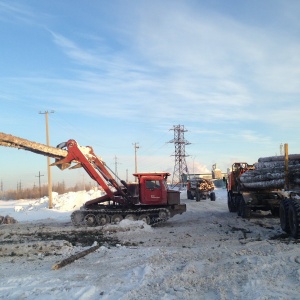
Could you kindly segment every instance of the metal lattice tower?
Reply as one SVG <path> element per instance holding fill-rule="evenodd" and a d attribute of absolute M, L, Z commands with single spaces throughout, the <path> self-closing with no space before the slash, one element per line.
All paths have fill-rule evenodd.
<path fill-rule="evenodd" d="M 174 139 L 168 142 L 170 143 L 174 143 L 175 145 L 175 152 L 176 153 L 171 156 L 175 156 L 175 163 L 173 175 L 172 180 L 172 185 L 176 184 L 181 183 L 184 181 L 183 175 L 186 174 L 187 177 L 189 174 L 185 158 L 190 155 L 186 155 L 185 150 L 185 146 L 190 144 L 184 137 L 184 132 L 188 131 L 186 130 L 185 130 L 183 125 L 174 125 L 172 129 L 169 130 L 174 130 Z"/>

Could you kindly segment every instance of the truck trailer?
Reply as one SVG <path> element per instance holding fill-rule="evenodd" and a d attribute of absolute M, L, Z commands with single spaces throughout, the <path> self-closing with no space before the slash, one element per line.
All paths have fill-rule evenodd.
<path fill-rule="evenodd" d="M 259 210 L 264 211 L 271 211 L 273 216 L 280 216 L 281 229 L 295 238 L 300 238 L 300 154 L 291 154 L 291 155 L 267 157 L 259 158 L 257 163 L 253 164 L 249 164 L 245 162 L 237 162 L 233 164 L 226 183 L 227 187 L 227 195 L 229 212 L 235 212 L 240 216 L 244 218 L 250 218 L 252 213 Z"/>

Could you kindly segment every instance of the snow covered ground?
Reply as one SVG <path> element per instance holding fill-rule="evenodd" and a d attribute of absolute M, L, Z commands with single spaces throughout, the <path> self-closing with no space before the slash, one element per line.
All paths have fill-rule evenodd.
<path fill-rule="evenodd" d="M 54 197 L 54 209 L 48 210 L 48 199 L 11 201 L 0 201 L 0 215 L 13 217 L 20 223 L 0 226 L 0 299 L 7 299 L 179 299 L 261 299 L 300 299 L 300 254 L 298 242 L 284 235 L 279 226 L 279 219 L 265 214 L 257 214 L 250 220 L 245 220 L 227 211 L 226 189 L 216 189 L 216 202 L 206 200 L 198 202 L 186 199 L 186 193 L 182 192 L 182 202 L 187 203 L 187 212 L 181 215 L 177 215 L 163 224 L 151 227 L 141 221 L 135 222 L 124 220 L 118 225 L 80 229 L 72 226 L 70 222 L 70 213 L 88 200 L 98 196 L 93 192 L 70 193 Z M 58 234 L 72 236 L 83 232 L 86 236 L 102 234 L 109 239 L 99 249 L 58 270 L 51 269 L 54 264 L 89 247 L 85 245 L 74 246 L 71 242 L 59 239 Z M 43 236 L 40 240 L 34 239 Z"/>

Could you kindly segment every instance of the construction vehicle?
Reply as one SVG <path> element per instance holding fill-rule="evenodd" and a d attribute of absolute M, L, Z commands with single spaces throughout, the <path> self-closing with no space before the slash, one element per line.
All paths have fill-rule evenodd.
<path fill-rule="evenodd" d="M 166 172 L 156 173 L 137 173 L 133 174 L 139 181 L 131 184 L 121 180 L 119 184 L 113 176 L 113 173 L 105 163 L 94 152 L 91 146 L 81 147 L 75 140 L 71 139 L 64 143 L 59 144 L 57 148 L 33 142 L 10 135 L 4 133 L 0 133 L 0 146 L 12 147 L 27 150 L 32 152 L 50 157 L 55 158 L 55 162 L 50 166 L 57 166 L 62 170 L 83 167 L 90 177 L 94 180 L 102 187 L 105 192 L 104 196 L 86 202 L 83 207 L 79 210 L 74 211 L 71 216 L 72 223 L 75 225 L 86 225 L 91 226 L 104 225 L 108 223 L 118 223 L 123 219 L 138 220 L 142 220 L 146 223 L 152 225 L 164 222 L 175 215 L 184 213 L 186 210 L 186 205 L 180 203 L 180 192 L 168 189 L 167 182 L 167 178 L 170 174 Z"/>
<path fill-rule="evenodd" d="M 290 234 L 295 238 L 300 238 L 300 199 L 299 195 L 300 189 L 300 155 L 295 155 L 260 158 L 256 164 L 250 165 L 245 162 L 237 162 L 232 165 L 232 170 L 228 175 L 228 179 L 226 183 L 228 195 L 228 208 L 230 212 L 236 212 L 238 216 L 245 218 L 251 218 L 252 212 L 259 211 L 271 211 L 273 216 L 279 216 L 282 230 Z"/>
<path fill-rule="evenodd" d="M 193 201 L 196 197 L 196 201 L 199 202 L 200 200 L 204 200 L 209 198 L 211 201 L 215 201 L 216 198 L 214 190 L 214 185 L 212 181 L 207 179 L 194 177 L 194 178 L 189 179 L 187 183 L 187 198 Z"/>

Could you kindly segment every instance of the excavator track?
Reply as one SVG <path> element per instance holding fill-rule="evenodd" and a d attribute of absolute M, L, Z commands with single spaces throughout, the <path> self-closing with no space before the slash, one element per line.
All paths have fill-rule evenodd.
<path fill-rule="evenodd" d="M 103 226 L 107 224 L 116 224 L 124 219 L 135 220 L 143 220 L 147 224 L 153 226 L 162 223 L 166 222 L 170 217 L 170 213 L 169 209 L 165 208 L 154 208 L 150 209 L 142 209 L 134 210 L 130 209 L 126 210 L 106 209 L 93 209 L 80 210 L 74 211 L 71 215 L 71 219 L 74 226 Z"/>

